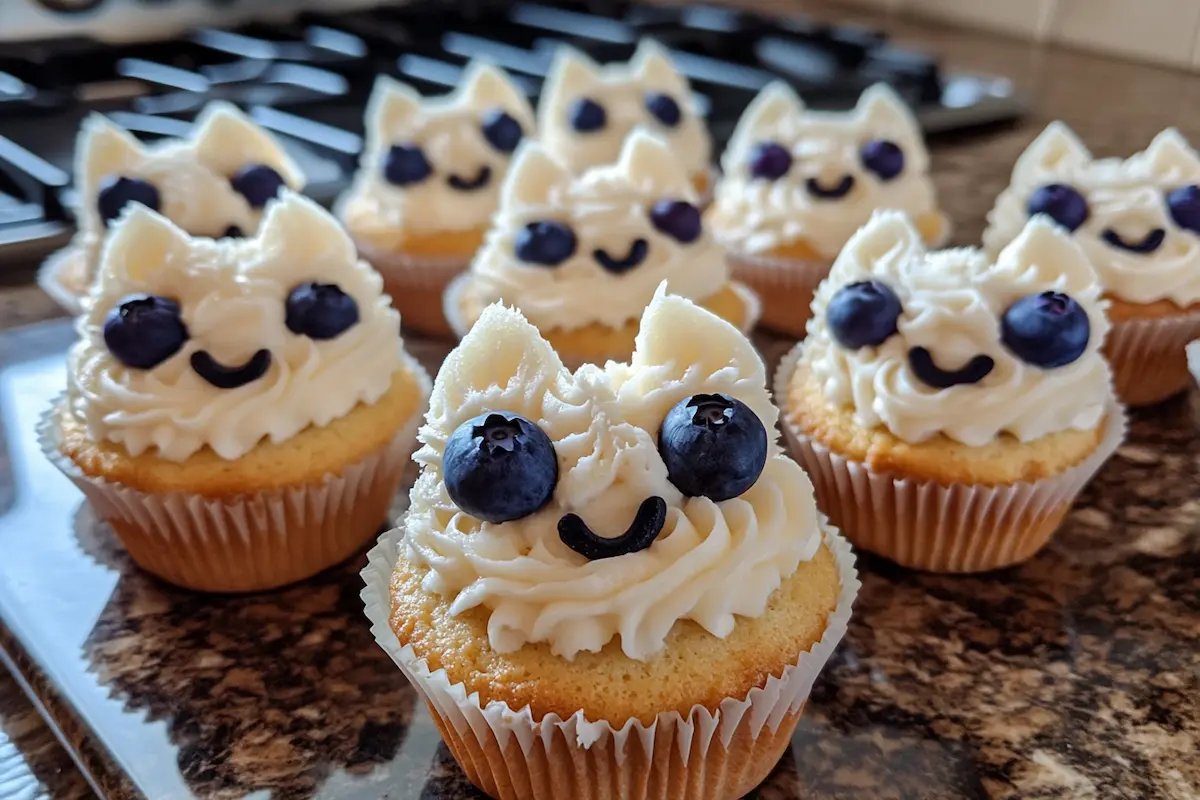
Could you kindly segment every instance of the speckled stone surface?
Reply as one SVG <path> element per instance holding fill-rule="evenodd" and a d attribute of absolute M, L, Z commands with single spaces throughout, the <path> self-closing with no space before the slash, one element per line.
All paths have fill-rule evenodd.
<path fill-rule="evenodd" d="M 1129 441 L 1097 477 L 1050 546 L 1026 565 L 987 576 L 958 578 L 916 575 L 869 556 L 860 560 L 863 587 L 847 637 L 816 687 L 789 753 L 754 796 L 761 798 L 1200 798 L 1200 399 L 1195 393 L 1134 414 Z M 77 574 L 107 581 L 86 615 L 74 664 L 53 679 L 22 653 L 13 635 L 0 624 L 0 637 L 95 780 L 107 794 L 165 796 L 240 797 L 257 791 L 280 797 L 477 798 L 447 753 L 416 696 L 370 639 L 358 598 L 361 557 L 308 583 L 273 595 L 226 599 L 201 598 L 137 575 L 103 527 L 72 497 L 61 521 Z M 943 202 L 956 224 L 955 243 L 977 242 L 985 214 L 1019 152 L 1050 118 L 1062 117 L 1103 156 L 1137 150 L 1170 123 L 1200 142 L 1200 79 L 1180 73 L 973 34 L 898 23 L 884 27 L 943 55 L 953 65 L 1009 75 L 1033 96 L 1038 111 L 1022 126 L 936 142 L 933 167 Z M 29 796 L 76 797 L 88 788 L 8 677 L 0 677 L 0 796 L 12 785 Z M 11 325 L 52 314 L 48 300 L 29 288 L 0 291 L 0 323 Z M 73 691 L 95 704 L 91 726 L 64 697 Z M 58 347 L 57 333 L 30 337 L 30 349 Z M 44 579 L 31 585 L 70 596 L 76 589 Z M 763 341 L 767 357 L 776 359 L 787 343 Z M 97 727 L 129 737 L 122 744 L 96 736 Z"/>

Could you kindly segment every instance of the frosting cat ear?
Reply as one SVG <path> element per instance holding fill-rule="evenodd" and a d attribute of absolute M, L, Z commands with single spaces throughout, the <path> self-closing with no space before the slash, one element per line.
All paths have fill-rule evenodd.
<path fill-rule="evenodd" d="M 869 126 L 884 128 L 899 128 L 911 131 L 919 131 L 919 125 L 905 101 L 888 85 L 883 83 L 876 83 L 863 92 L 856 104 L 856 112 L 866 119 Z"/>
<path fill-rule="evenodd" d="M 193 137 L 197 159 L 219 174 L 232 175 L 248 164 L 264 164 L 275 169 L 292 189 L 303 189 L 304 179 L 303 173 L 271 135 L 232 104 L 220 101 L 208 103 L 196 121 Z"/>
<path fill-rule="evenodd" d="M 1036 215 L 1027 222 L 1019 235 L 1001 251 L 996 260 L 996 270 L 1016 272 L 1019 282 L 1035 284 L 1030 290 L 1038 288 L 1045 290 L 1056 289 L 1068 292 L 1078 300 L 1086 299 L 1080 295 L 1091 289 L 1092 295 L 1098 295 L 1098 278 L 1085 252 L 1072 236 L 1046 215 Z"/>
<path fill-rule="evenodd" d="M 731 171 L 754 144 L 781 128 L 799 124 L 805 110 L 803 102 L 790 85 L 779 80 L 763 88 L 743 112 L 736 126 L 722 161 L 726 171 Z"/>
<path fill-rule="evenodd" d="M 626 177 L 641 190 L 653 195 L 679 197 L 683 199 L 693 199 L 694 189 L 685 169 L 665 140 L 641 128 L 636 128 L 625 138 L 618 162 L 618 171 Z"/>
<path fill-rule="evenodd" d="M 649 39 L 642 39 L 635 53 L 629 64 L 630 70 L 646 87 L 669 92 L 679 95 L 681 99 L 691 91 L 688 82 L 676 68 L 667 49 L 657 42 Z"/>
<path fill-rule="evenodd" d="M 75 173 L 78 177 L 83 202 L 91 206 L 101 182 L 105 177 L 119 174 L 142 161 L 144 157 L 144 149 L 138 140 L 131 134 L 98 114 L 93 114 L 86 120 L 81 129 L 78 141 Z"/>
<path fill-rule="evenodd" d="M 532 140 L 522 143 L 513 158 L 501 192 L 501 205 L 509 207 L 548 205 L 556 191 L 569 186 L 572 178 L 567 168 L 554 159 L 542 145 Z"/>
<path fill-rule="evenodd" d="M 357 252 L 353 242 L 340 223 L 331 214 L 309 199 L 292 191 L 284 191 L 278 200 L 269 205 L 256 237 L 265 250 L 288 253 L 290 265 L 296 267 L 309 265 L 319 274 L 322 265 L 352 263 L 357 260 Z M 270 263 L 273 259 L 263 259 L 263 263 Z"/>
<path fill-rule="evenodd" d="M 533 114 L 528 99 L 504 71 L 490 64 L 479 62 L 472 62 L 463 78 L 462 95 L 467 102 L 477 107 L 499 107 L 515 113 L 525 122 L 532 120 Z"/>
<path fill-rule="evenodd" d="M 1087 148 L 1068 126 L 1058 120 L 1049 124 L 1045 130 L 1035 139 L 1018 159 L 1013 169 L 1013 183 L 1026 176 L 1035 177 L 1046 174 L 1067 171 L 1090 161 L 1091 155 Z"/>
<path fill-rule="evenodd" d="M 108 287 L 117 286 L 129 291 L 146 286 L 157 272 L 170 269 L 189 257 L 191 241 L 188 235 L 165 217 L 138 204 L 132 204 L 127 212 L 113 224 L 103 251 L 97 282 L 102 293 Z"/>
<path fill-rule="evenodd" d="M 557 111 L 563 108 L 574 99 L 589 92 L 596 85 L 601 82 L 600 67 L 586 55 L 572 47 L 564 45 L 558 48 L 554 56 L 538 107 L 538 119 L 543 124 L 562 124 Z"/>
<path fill-rule="evenodd" d="M 1190 180 L 1195 178 L 1200 171 L 1200 156 L 1176 128 L 1168 128 L 1158 134 L 1144 152 L 1144 157 L 1152 174 L 1164 180 Z"/>
<path fill-rule="evenodd" d="M 420 94 L 410 86 L 384 75 L 379 75 L 376 80 L 366 108 L 365 114 L 367 133 L 376 146 L 387 146 L 398 136 L 402 136 L 415 128 L 417 121 L 422 113 L 422 99 Z"/>
<path fill-rule="evenodd" d="M 925 247 L 922 237 L 907 215 L 900 211 L 886 210 L 875 212 L 871 219 L 851 237 L 836 260 L 830 274 L 836 277 L 835 283 L 859 278 L 864 274 L 871 274 L 882 271 L 884 260 L 890 264 L 902 263 L 925 254 Z"/>

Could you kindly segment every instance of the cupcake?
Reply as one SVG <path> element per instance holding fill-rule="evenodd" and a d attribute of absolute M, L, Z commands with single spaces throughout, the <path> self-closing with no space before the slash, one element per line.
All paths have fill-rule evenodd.
<path fill-rule="evenodd" d="M 449 282 L 465 269 L 480 246 L 499 201 L 500 187 L 519 142 L 534 128 L 533 111 L 527 99 L 502 70 L 476 61 L 467 70 L 457 90 L 450 95 L 424 100 L 413 88 L 382 75 L 377 80 L 366 111 L 366 141 L 360 168 L 349 191 L 338 204 L 337 212 L 355 239 L 360 253 L 383 274 L 386 288 L 409 330 L 433 336 L 451 335 L 442 311 L 441 298 Z"/>
<path fill-rule="evenodd" d="M 1126 159 L 1095 159 L 1066 125 L 1055 121 L 1027 148 L 1014 167 L 1010 186 L 1002 192 L 989 216 L 983 242 L 990 252 L 997 252 L 1016 237 L 1031 214 L 1046 214 L 1071 234 L 1091 260 L 1108 303 L 1107 314 L 1113 327 L 1104 350 L 1112 366 L 1118 396 L 1128 405 L 1149 405 L 1170 397 L 1190 385 L 1185 344 L 1200 337 L 1200 156 L 1175 129 L 1164 130 L 1145 150 Z"/>
<path fill-rule="evenodd" d="M 549 152 L 575 174 L 617 161 L 627 135 L 640 126 L 664 138 L 683 166 L 699 196 L 706 199 L 712 187 L 712 143 L 689 84 L 675 68 L 667 51 L 655 41 L 642 40 L 630 62 L 600 66 L 578 50 L 563 45 L 558 49 L 538 106 L 539 138 Z"/>
<path fill-rule="evenodd" d="M 140 566 L 169 582 L 196 589 L 226 593 L 265 589 L 304 579 L 348 557 L 379 531 L 401 478 L 428 395 L 428 376 L 402 349 L 398 314 L 390 306 L 377 273 L 357 258 L 352 242 L 335 219 L 310 201 L 289 192 L 268 209 L 257 236 L 240 239 L 191 238 L 163 215 L 134 205 L 113 225 L 97 276 L 77 324 L 79 340 L 69 351 L 67 391 L 42 418 L 38 435 L 46 455 L 76 483 Z"/>
<path fill-rule="evenodd" d="M 878 209 L 900 209 L 911 216 L 927 245 L 938 246 L 949 237 L 949 221 L 938 211 L 921 129 L 902 100 L 886 85 L 878 84 L 865 91 L 852 111 L 841 113 L 808 111 L 788 85 L 778 82 L 767 86 L 744 112 L 722 158 L 723 175 L 710 216 L 715 234 L 729 249 L 735 277 L 755 290 L 763 300 L 761 325 L 783 335 L 803 338 L 813 293 L 846 241 Z"/>
<path fill-rule="evenodd" d="M 792 450 L 814 480 L 819 506 L 855 545 L 909 567 L 938 572 L 978 572 L 1007 566 L 1030 558 L 1046 543 L 1085 484 L 1122 441 L 1126 416 L 1112 391 L 1110 369 L 1099 351 L 1108 330 L 1099 283 L 1082 250 L 1046 218 L 1034 218 L 995 261 L 973 248 L 926 252 L 921 232 L 900 212 L 881 212 L 852 237 L 815 295 L 807 339 L 786 356 L 776 377 L 776 391 Z"/>
<path fill-rule="evenodd" d="M 632 360 L 568 372 L 548 341 L 515 310 L 492 305 L 441 368 L 416 457 L 421 469 L 401 529 L 384 537 L 369 557 L 364 598 L 377 640 L 424 696 L 445 742 L 471 781 L 492 798 L 531 800 L 590 797 L 687 800 L 740 797 L 764 779 L 786 749 L 815 677 L 843 634 L 858 585 L 849 546 L 818 516 L 809 479 L 775 444 L 776 412 L 765 389 L 764 365 L 747 339 L 722 319 L 661 288 L 644 314 Z"/>
<path fill-rule="evenodd" d="M 445 296 L 445 313 L 456 333 L 461 337 L 489 305 L 498 301 L 517 307 L 538 328 L 569 364 L 627 359 L 632 352 L 640 318 L 659 284 L 666 280 L 672 292 L 693 299 L 747 332 L 758 316 L 758 301 L 749 290 L 730 281 L 724 250 L 704 226 L 684 167 L 673 155 L 668 143 L 641 130 L 629 136 L 616 164 L 595 168 L 576 178 L 539 143 L 527 143 L 518 154 L 502 192 L 501 204 L 486 242 L 468 272 L 452 283 Z"/>
<path fill-rule="evenodd" d="M 81 314 L 81 302 L 94 278 L 109 229 L 128 205 L 140 204 L 163 215 L 190 235 L 218 238 L 254 235 L 268 203 L 287 187 L 298 191 L 304 187 L 303 174 L 272 136 L 228 102 L 209 102 L 194 124 L 187 139 L 167 139 L 153 145 L 143 145 L 133 135 L 96 113 L 83 123 L 77 142 L 75 172 L 77 203 L 75 214 L 78 231 L 67 247 L 50 257 L 39 272 L 39 284 L 71 314 Z"/>

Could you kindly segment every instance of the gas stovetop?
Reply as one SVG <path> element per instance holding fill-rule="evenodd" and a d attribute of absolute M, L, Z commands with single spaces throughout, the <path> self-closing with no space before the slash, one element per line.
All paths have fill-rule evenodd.
<path fill-rule="evenodd" d="M 278 133 L 309 177 L 308 194 L 328 204 L 344 186 L 361 148 L 362 111 L 376 73 L 389 73 L 431 94 L 450 90 L 470 57 L 483 57 L 508 70 L 535 99 L 557 43 L 568 42 L 602 61 L 628 59 L 640 37 L 653 37 L 667 46 L 701 100 L 719 148 L 747 103 L 767 82 L 780 77 L 792 83 L 811 108 L 847 108 L 870 83 L 886 80 L 913 106 L 927 132 L 933 133 L 1013 119 L 1025 110 L 1010 81 L 999 77 L 957 74 L 941 67 L 931 56 L 891 43 L 882 33 L 857 27 L 824 25 L 802 17 L 771 18 L 713 6 L 646 6 L 620 2 L 552 5 L 497 2 L 418 2 L 360 10 L 329 12 L 302 11 L 281 22 L 249 24 L 227 29 L 196 28 L 170 39 L 120 43 L 78 36 L 0 43 L 0 268 L 30 263 L 64 243 L 72 231 L 71 163 L 76 130 L 86 114 L 98 110 L 143 138 L 182 135 L 208 99 L 227 99 L 244 108 L 261 124 Z"/>

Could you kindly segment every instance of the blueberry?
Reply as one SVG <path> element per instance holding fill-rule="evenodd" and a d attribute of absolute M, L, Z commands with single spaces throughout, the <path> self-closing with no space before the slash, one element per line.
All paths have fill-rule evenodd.
<path fill-rule="evenodd" d="M 880 345 L 896 332 L 898 319 L 902 311 L 900 300 L 888 286 L 876 281 L 863 281 L 847 285 L 838 290 L 830 301 L 826 311 L 826 321 L 832 336 L 844 349 L 855 350 L 863 347 Z"/>
<path fill-rule="evenodd" d="M 645 95 L 645 105 L 650 114 L 666 127 L 673 128 L 679 124 L 682 116 L 680 107 L 674 98 L 666 94 L 652 92 Z"/>
<path fill-rule="evenodd" d="M 883 181 L 889 181 L 897 177 L 903 171 L 905 163 L 904 153 L 898 145 L 888 140 L 872 140 L 863 145 L 860 151 L 860 158 L 865 168 L 875 174 Z"/>
<path fill-rule="evenodd" d="M 749 157 L 749 167 L 752 177 L 770 180 L 776 180 L 787 174 L 792 164 L 792 156 L 786 148 L 774 142 L 763 142 L 754 146 Z"/>
<path fill-rule="evenodd" d="M 701 213 L 697 207 L 685 201 L 664 199 L 657 202 L 651 209 L 650 219 L 656 229 L 682 243 L 691 243 L 700 237 L 702 230 Z"/>
<path fill-rule="evenodd" d="M 1082 226 L 1089 216 L 1087 200 L 1073 187 L 1063 184 L 1049 184 L 1040 187 L 1033 192 L 1027 203 L 1027 211 L 1029 215 L 1046 214 L 1061 226 L 1072 232 Z"/>
<path fill-rule="evenodd" d="M 1200 186 L 1188 185 L 1172 190 L 1167 196 L 1167 204 L 1171 217 L 1179 227 L 1200 234 Z"/>
<path fill-rule="evenodd" d="M 398 186 L 402 186 L 419 183 L 427 179 L 432 173 L 432 168 L 420 147 L 415 145 L 394 145 L 389 150 L 385 158 L 383 171 L 385 179 L 390 183 Z"/>
<path fill-rule="evenodd" d="M 159 191 L 153 184 L 139 179 L 116 176 L 111 176 L 104 179 L 100 184 L 97 197 L 97 208 L 103 223 L 106 226 L 119 217 L 124 208 L 131 203 L 138 203 L 154 211 L 159 211 L 161 202 Z"/>
<path fill-rule="evenodd" d="M 483 135 L 492 147 L 503 153 L 512 153 L 523 138 L 524 132 L 519 122 L 502 109 L 495 109 L 485 115 L 482 122 Z"/>
<path fill-rule="evenodd" d="M 572 128 L 576 131 L 582 133 L 596 132 L 604 128 L 607 123 L 607 115 L 603 106 L 588 98 L 581 98 L 574 101 L 569 111 L 569 121 Z"/>
<path fill-rule="evenodd" d="M 252 208 L 262 209 L 272 200 L 279 196 L 280 192 L 286 187 L 286 183 L 281 175 L 272 167 L 262 164 L 250 164 L 241 168 L 230 180 L 232 188 L 244 197 Z"/>
<path fill-rule="evenodd" d="M 497 411 L 479 415 L 459 425 L 447 440 L 443 457 L 444 480 L 449 496 L 458 508 L 476 518 L 493 523 L 506 522 L 530 515 L 542 508 L 551 498 L 558 479 L 558 465 L 553 443 L 539 427 L 523 417 L 507 411 Z"/>
<path fill-rule="evenodd" d="M 311 282 L 301 284 L 292 289 L 286 301 L 286 326 L 291 332 L 317 340 L 335 339 L 359 321 L 359 313 L 356 301 L 335 285 Z"/>
<path fill-rule="evenodd" d="M 118 361 L 130 368 L 148 370 L 162 363 L 177 353 L 189 338 L 188 331 L 181 318 L 180 307 L 175 300 L 154 295 L 134 294 L 124 297 L 106 316 L 103 332 L 106 347 Z"/>
<path fill-rule="evenodd" d="M 550 220 L 529 223 L 517 233 L 514 250 L 516 257 L 524 262 L 546 266 L 556 266 L 567 260 L 575 253 L 577 244 L 575 235 L 571 228 L 563 223 Z"/>
<path fill-rule="evenodd" d="M 660 428 L 658 446 L 672 484 L 687 496 L 704 496 L 717 502 L 740 496 L 756 482 L 766 463 L 768 442 L 767 432 L 759 417 L 744 403 L 726 394 L 697 394 L 680 401 L 669 411 Z"/>
<path fill-rule="evenodd" d="M 1072 363 L 1085 352 L 1090 336 L 1090 323 L 1087 313 L 1075 300 L 1065 294 L 1054 292 L 1045 292 L 1021 298 L 1004 313 L 1001 326 L 1001 339 L 1006 348 L 1023 361 L 1047 370 Z"/>

